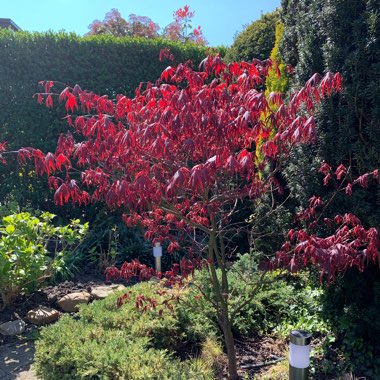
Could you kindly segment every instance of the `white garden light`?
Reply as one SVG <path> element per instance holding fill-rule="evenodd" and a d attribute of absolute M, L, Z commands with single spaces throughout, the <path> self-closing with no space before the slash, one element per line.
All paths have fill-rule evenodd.
<path fill-rule="evenodd" d="M 303 380 L 308 379 L 309 368 L 310 362 L 310 348 L 311 334 L 303 330 L 293 330 L 290 334 L 289 361 L 289 380 Z"/>
<path fill-rule="evenodd" d="M 156 272 L 161 272 L 161 263 L 162 251 L 162 247 L 160 243 L 158 241 L 153 248 L 153 255 L 155 259 L 155 266 Z"/>

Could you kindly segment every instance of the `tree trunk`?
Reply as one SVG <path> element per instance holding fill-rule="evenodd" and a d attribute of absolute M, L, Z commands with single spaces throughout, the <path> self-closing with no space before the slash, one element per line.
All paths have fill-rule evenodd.
<path fill-rule="evenodd" d="M 228 361 L 228 380 L 238 380 L 239 376 L 237 370 L 237 363 L 235 347 L 228 307 L 228 303 L 229 289 L 224 250 L 224 243 L 221 237 L 221 245 L 223 252 L 221 253 L 218 248 L 216 230 L 217 230 L 215 220 L 212 218 L 212 224 L 213 228 L 211 231 L 209 238 L 209 257 L 211 260 L 209 267 L 211 276 L 211 281 L 215 294 L 215 298 L 217 306 L 216 309 L 218 321 L 224 336 L 224 341 L 227 353 Z M 216 273 L 215 261 L 217 262 L 222 273 L 222 280 L 220 284 Z"/>
<path fill-rule="evenodd" d="M 219 323 L 223 333 L 225 342 L 228 360 L 228 380 L 238 380 L 239 376 L 237 370 L 237 362 L 235 346 L 232 331 L 231 324 L 228 317 L 227 310 L 224 310 Z"/>

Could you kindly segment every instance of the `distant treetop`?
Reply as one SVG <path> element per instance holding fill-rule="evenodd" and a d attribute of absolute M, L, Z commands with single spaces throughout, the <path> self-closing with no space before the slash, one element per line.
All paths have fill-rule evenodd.
<path fill-rule="evenodd" d="M 89 31 L 86 35 L 92 35 L 109 34 L 118 37 L 128 36 L 133 37 L 154 38 L 162 36 L 173 41 L 179 41 L 185 43 L 189 41 L 200 45 L 206 45 L 207 43 L 200 26 L 193 28 L 190 22 L 194 16 L 195 12 L 190 10 L 189 6 L 186 5 L 182 8 L 180 8 L 173 13 L 174 21 L 164 28 L 162 34 L 160 34 L 160 26 L 156 23 L 146 16 L 138 16 L 134 14 L 130 14 L 127 21 L 116 8 L 107 13 L 103 21 L 95 20 L 89 25 Z"/>
<path fill-rule="evenodd" d="M 107 13 L 103 21 L 95 20 L 89 25 L 89 31 L 87 35 L 109 34 L 118 37 L 127 36 L 151 38 L 158 37 L 160 28 L 158 24 L 154 23 L 148 16 L 138 16 L 134 14 L 129 14 L 128 21 L 123 18 L 117 9 L 113 9 Z"/>
<path fill-rule="evenodd" d="M 233 43 L 227 55 L 226 59 L 233 61 L 249 61 L 256 57 L 261 60 L 268 59 L 275 44 L 275 35 L 276 25 L 280 20 L 280 10 L 276 10 L 272 12 L 264 14 L 257 20 L 246 26 L 242 32 L 236 35 Z"/>

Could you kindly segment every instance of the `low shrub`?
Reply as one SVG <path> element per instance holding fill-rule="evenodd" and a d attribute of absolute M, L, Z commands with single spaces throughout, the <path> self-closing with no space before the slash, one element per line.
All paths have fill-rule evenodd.
<path fill-rule="evenodd" d="M 81 225 L 78 219 L 65 226 L 54 226 L 52 222 L 54 215 L 50 213 L 43 213 L 38 217 L 33 216 L 29 213 L 23 212 L 2 217 L 3 224 L 0 229 L 0 310 L 6 307 L 22 293 L 28 293 L 35 290 L 50 277 L 59 272 L 65 270 L 67 257 L 72 254 L 86 232 L 87 224 Z"/>
<path fill-rule="evenodd" d="M 137 284 L 126 291 L 122 303 L 116 301 L 121 294 L 112 295 L 103 300 L 82 307 L 76 317 L 64 316 L 57 324 L 44 328 L 36 345 L 35 365 L 37 374 L 46 380 L 65 379 L 125 379 L 141 380 L 158 379 L 214 379 L 212 367 L 202 357 L 189 359 L 190 354 L 195 355 L 210 333 L 207 323 L 201 320 L 192 319 L 192 315 L 187 308 L 187 304 L 180 300 L 188 296 L 188 290 L 163 288 L 159 283 L 148 282 Z M 154 300 L 157 305 L 147 307 Z M 179 357 L 188 359 L 181 361 Z"/>
<path fill-rule="evenodd" d="M 137 258 L 142 259 L 152 260 L 151 247 L 143 238 L 143 231 L 140 229 L 127 227 L 122 220 L 122 213 L 115 211 L 110 212 L 105 206 L 98 206 L 92 214 L 90 207 L 86 211 L 85 218 L 90 221 L 90 225 L 88 233 L 80 249 L 78 256 L 78 266 L 86 270 L 96 270 L 103 274 L 106 268 L 113 265 L 122 263 L 127 260 L 131 260 Z"/>
<path fill-rule="evenodd" d="M 240 335 L 276 333 L 282 337 L 287 337 L 292 329 L 305 329 L 312 332 L 327 332 L 326 324 L 322 321 L 321 312 L 322 307 L 320 301 L 322 290 L 312 288 L 306 272 L 295 275 L 277 272 L 271 272 L 266 274 L 261 285 L 250 302 L 237 314 L 233 321 L 233 327 L 234 333 Z M 256 257 L 251 254 L 244 254 L 233 264 L 228 273 L 231 295 L 229 302 L 230 306 L 233 310 L 241 300 L 242 295 L 246 296 L 254 291 L 262 273 L 258 268 Z M 214 323 L 215 329 L 217 325 L 212 308 L 207 300 L 196 295 L 198 286 L 209 297 L 213 297 L 212 290 L 207 279 L 207 269 L 197 274 L 194 280 L 194 295 L 186 301 L 191 304 L 190 310 L 198 310 L 199 315 L 206 317 Z"/>
<path fill-rule="evenodd" d="M 380 322 L 379 318 L 380 308 L 380 270 L 377 266 L 369 265 L 364 272 L 360 272 L 355 269 L 348 270 L 344 275 L 337 279 L 335 284 L 327 289 L 322 299 L 323 313 L 337 338 L 336 344 L 340 349 L 347 364 L 349 363 L 346 370 L 370 379 L 376 379 L 380 378 Z"/>

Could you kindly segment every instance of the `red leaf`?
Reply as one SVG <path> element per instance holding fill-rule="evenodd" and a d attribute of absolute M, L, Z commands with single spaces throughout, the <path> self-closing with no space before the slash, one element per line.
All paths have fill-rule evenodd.
<path fill-rule="evenodd" d="M 44 103 L 43 102 L 43 98 L 41 94 L 38 94 L 37 97 L 37 102 L 40 104 Z"/>
<path fill-rule="evenodd" d="M 53 100 L 51 95 L 48 95 L 47 99 L 46 97 L 46 102 L 45 102 L 47 107 L 50 108 L 54 107 L 53 106 Z"/>
<path fill-rule="evenodd" d="M 50 171 L 54 172 L 56 168 L 55 161 L 55 156 L 51 153 L 49 151 L 45 157 L 45 170 L 48 175 L 50 175 Z"/>
<path fill-rule="evenodd" d="M 351 196 L 352 194 L 352 185 L 350 183 L 346 186 L 345 191 L 345 192 L 347 196 Z"/>
<path fill-rule="evenodd" d="M 162 73 L 160 79 L 166 81 L 167 81 L 173 76 L 176 71 L 176 69 L 170 66 L 168 66 Z"/>
<path fill-rule="evenodd" d="M 341 180 L 345 175 L 347 171 L 346 167 L 342 164 L 340 165 L 339 165 L 335 172 L 335 174 L 338 180 Z"/>
<path fill-rule="evenodd" d="M 235 157 L 231 155 L 231 156 L 228 157 L 224 166 L 225 169 L 232 175 L 240 171 L 241 168 L 239 163 L 235 158 Z"/>
<path fill-rule="evenodd" d="M 75 108 L 78 109 L 77 101 L 75 96 L 69 93 L 68 96 L 68 98 L 66 102 L 66 110 L 67 112 L 70 108 L 71 113 L 72 111 L 73 113 Z"/>

